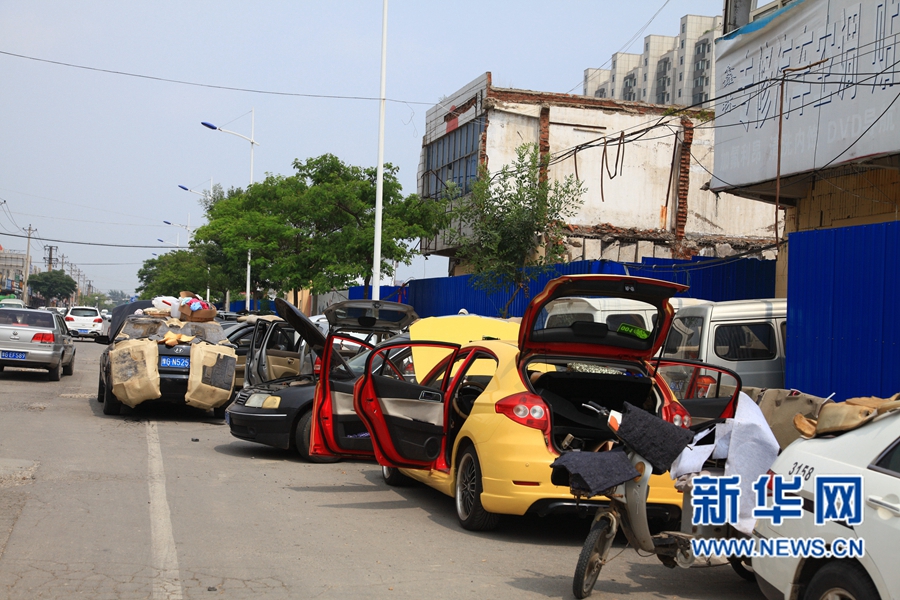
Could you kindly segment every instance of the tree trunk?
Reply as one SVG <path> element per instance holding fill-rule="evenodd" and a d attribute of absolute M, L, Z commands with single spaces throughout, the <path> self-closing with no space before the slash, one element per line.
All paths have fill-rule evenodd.
<path fill-rule="evenodd" d="M 509 317 L 509 309 L 515 298 L 519 292 L 523 287 L 522 283 L 516 284 L 516 286 L 512 294 L 507 302 L 501 311 L 500 317 L 505 319 Z"/>

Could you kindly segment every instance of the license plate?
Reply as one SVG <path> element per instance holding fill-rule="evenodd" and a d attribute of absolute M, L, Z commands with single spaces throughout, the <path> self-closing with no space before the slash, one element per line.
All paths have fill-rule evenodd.
<path fill-rule="evenodd" d="M 160 367 L 183 368 L 190 368 L 190 358 L 180 357 L 174 357 L 164 356 L 160 358 Z"/>
<path fill-rule="evenodd" d="M 0 351 L 0 359 L 25 360 L 27 355 L 27 352 Z"/>
<path fill-rule="evenodd" d="M 87 329 L 78 329 L 79 333 L 89 333 L 89 330 Z"/>
<path fill-rule="evenodd" d="M 224 419 L 226 424 L 230 425 L 230 413 L 226 411 Z"/>

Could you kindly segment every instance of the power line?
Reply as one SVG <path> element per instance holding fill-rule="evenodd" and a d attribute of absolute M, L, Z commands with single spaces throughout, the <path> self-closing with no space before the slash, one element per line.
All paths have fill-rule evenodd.
<path fill-rule="evenodd" d="M 164 249 L 171 250 L 171 246 L 147 245 L 135 245 L 113 244 L 94 242 L 87 242 L 53 239 L 48 238 L 40 240 L 44 242 L 51 242 L 71 244 L 104 247 L 129 248 L 152 249 Z M 0 236 L 14 237 L 21 238 L 26 238 L 27 236 L 9 233 L 0 233 Z"/>
<path fill-rule="evenodd" d="M 0 50 L 1 55 L 72 68 L 109 74 L 189 86 L 267 95 L 324 99 L 358 100 L 371 101 L 380 101 L 379 97 L 355 96 L 285 92 L 227 86 L 186 81 L 100 68 L 34 57 Z M 436 103 L 386 98 L 386 102 L 432 106 Z"/>

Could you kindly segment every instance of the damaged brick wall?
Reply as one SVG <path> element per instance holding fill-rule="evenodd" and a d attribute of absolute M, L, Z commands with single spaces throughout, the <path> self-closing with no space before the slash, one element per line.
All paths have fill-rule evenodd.
<path fill-rule="evenodd" d="M 690 258 L 693 252 L 685 246 L 684 242 L 688 211 L 688 195 L 690 184 L 691 147 L 693 139 L 693 124 L 691 120 L 685 117 L 680 120 L 683 129 L 680 147 L 679 172 L 677 190 L 677 208 L 675 218 L 675 242 L 673 246 L 673 258 L 684 259 Z"/>
<path fill-rule="evenodd" d="M 546 161 L 550 152 L 550 118 L 549 120 L 550 108 L 548 105 L 542 105 L 540 110 L 539 123 L 539 154 L 541 162 L 539 180 L 543 182 L 547 181 L 548 175 Z"/>

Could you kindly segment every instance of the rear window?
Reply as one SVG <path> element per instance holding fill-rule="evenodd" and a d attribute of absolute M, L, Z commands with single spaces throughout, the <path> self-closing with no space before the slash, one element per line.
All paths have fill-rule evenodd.
<path fill-rule="evenodd" d="M 165 320 L 149 317 L 130 317 L 125 322 L 119 335 L 126 335 L 129 339 L 150 338 L 154 336 L 163 337 L 167 332 L 171 331 L 176 334 L 182 334 L 188 336 L 195 336 L 200 339 L 214 344 L 226 339 L 224 332 L 219 324 L 214 322 L 183 322 L 183 327 L 168 327 Z"/>
<path fill-rule="evenodd" d="M 715 354 L 722 359 L 733 361 L 766 360 L 775 358 L 777 354 L 777 345 L 774 327 L 767 323 L 722 325 L 715 329 Z"/>
<path fill-rule="evenodd" d="M 82 317 L 95 317 L 99 316 L 99 310 L 92 308 L 74 308 L 69 311 L 69 316 Z"/>
<path fill-rule="evenodd" d="M 698 359 L 699 357 L 703 326 L 703 317 L 697 316 L 676 317 L 674 319 L 668 335 L 664 349 L 664 356 L 679 359 Z"/>
<path fill-rule="evenodd" d="M 12 325 L 29 326 L 45 328 L 54 328 L 54 323 L 53 318 L 51 314 L 44 312 L 35 312 L 24 310 L 20 310 L 0 309 L 0 325 Z"/>
<path fill-rule="evenodd" d="M 635 300 L 611 297 L 589 296 L 561 297 L 546 304 L 535 321 L 533 336 L 535 342 L 560 342 L 587 343 L 634 349 L 650 349 L 656 337 L 657 308 L 651 304 Z"/>

